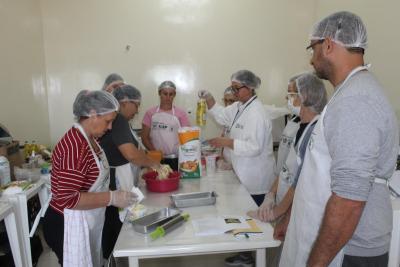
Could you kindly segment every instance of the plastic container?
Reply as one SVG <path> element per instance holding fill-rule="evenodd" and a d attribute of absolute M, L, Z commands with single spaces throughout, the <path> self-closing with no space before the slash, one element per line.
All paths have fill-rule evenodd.
<path fill-rule="evenodd" d="M 199 99 L 197 103 L 196 116 L 196 124 L 199 126 L 205 126 L 206 124 L 206 113 L 207 109 L 206 100 L 204 99 Z"/>
<path fill-rule="evenodd" d="M 9 162 L 7 158 L 3 156 L 0 156 L 0 185 L 2 186 L 7 184 L 12 181 L 11 180 L 10 166 Z"/>
<path fill-rule="evenodd" d="M 180 173 L 176 171 L 172 172 L 167 179 L 159 180 L 157 179 L 157 175 L 158 175 L 156 171 L 153 171 L 146 173 L 141 177 L 145 180 L 146 184 L 148 190 L 152 192 L 169 192 L 178 189 L 179 185 L 180 177 Z"/>
<path fill-rule="evenodd" d="M 209 155 L 205 156 L 206 162 L 206 167 L 207 175 L 215 173 L 216 169 L 216 160 L 218 155 L 214 154 Z"/>

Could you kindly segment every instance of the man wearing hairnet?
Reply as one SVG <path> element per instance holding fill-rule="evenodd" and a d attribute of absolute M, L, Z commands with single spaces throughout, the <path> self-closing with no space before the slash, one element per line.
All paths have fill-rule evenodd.
<path fill-rule="evenodd" d="M 349 12 L 337 12 L 321 20 L 313 29 L 307 49 L 312 50 L 311 64 L 319 77 L 330 81 L 335 91 L 314 129 L 308 145 L 296 190 L 289 223 L 281 259 L 280 266 L 387 266 L 392 226 L 392 210 L 387 181 L 394 171 L 398 149 L 398 130 L 395 115 L 383 92 L 382 87 L 364 64 L 363 56 L 367 45 L 367 35 L 365 26 L 359 17 Z"/>
<path fill-rule="evenodd" d="M 120 190 L 131 191 L 134 185 L 137 185 L 139 178 L 140 167 L 151 167 L 157 169 L 159 168 L 159 164 L 147 156 L 143 150 L 138 149 L 143 146 L 140 140 L 134 131 L 130 127 L 129 122 L 138 112 L 141 101 L 141 93 L 136 87 L 129 85 L 124 85 L 113 90 L 113 95 L 119 103 L 120 109 L 115 119 L 112 124 L 112 128 L 103 135 L 100 140 L 100 145 L 103 148 L 110 166 L 110 179 L 109 190 Z M 114 247 L 127 211 L 110 206 L 106 209 L 104 226 L 102 234 L 102 250 L 104 259 L 108 259 Z"/>

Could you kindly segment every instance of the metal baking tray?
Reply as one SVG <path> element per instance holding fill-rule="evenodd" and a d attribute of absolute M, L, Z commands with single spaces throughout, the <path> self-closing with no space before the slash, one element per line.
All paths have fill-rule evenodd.
<path fill-rule="evenodd" d="M 217 193 L 213 191 L 209 191 L 211 192 L 197 192 L 191 193 L 173 194 L 170 196 L 173 203 L 175 207 L 180 208 L 197 206 L 214 205 L 216 202 Z"/>
<path fill-rule="evenodd" d="M 179 215 L 180 215 L 181 211 L 177 209 L 171 208 L 164 208 L 156 212 L 146 215 L 140 218 L 136 219 L 132 221 L 131 222 L 135 231 L 145 234 L 149 233 L 156 229 L 159 226 L 172 219 Z"/>

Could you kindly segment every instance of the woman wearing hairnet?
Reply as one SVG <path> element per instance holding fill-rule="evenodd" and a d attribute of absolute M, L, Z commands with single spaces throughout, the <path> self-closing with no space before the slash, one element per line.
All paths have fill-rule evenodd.
<path fill-rule="evenodd" d="M 158 150 L 162 151 L 163 155 L 162 163 L 168 164 L 173 170 L 178 170 L 178 149 L 179 145 L 178 138 L 178 131 L 179 127 L 190 126 L 190 124 L 187 113 L 184 110 L 173 105 L 173 102 L 176 95 L 176 87 L 174 83 L 170 81 L 163 81 L 158 88 L 158 92 L 160 99 L 160 104 L 147 110 L 142 121 L 142 132 L 141 134 L 142 140 L 147 149 L 152 150 Z"/>
<path fill-rule="evenodd" d="M 266 192 L 269 192 L 275 177 L 274 172 L 275 162 L 272 145 L 271 123 L 267 117 L 265 110 L 261 102 L 257 97 L 255 90 L 261 85 L 261 80 L 252 72 L 248 70 L 241 70 L 231 75 L 231 87 L 237 100 L 235 103 L 225 108 L 217 104 L 211 94 L 206 91 L 199 91 L 199 97 L 205 98 L 209 109 L 208 113 L 215 118 L 216 122 L 224 126 L 228 127 L 226 136 L 214 138 L 208 142 L 215 147 L 223 147 L 230 155 L 233 168 L 240 181 L 246 188 L 257 205 L 260 206 L 264 199 Z M 235 256 L 225 259 L 225 264 L 229 266 L 241 266 L 238 264 L 252 264 L 253 260 L 250 253 L 241 253 Z"/>
<path fill-rule="evenodd" d="M 267 222 L 277 220 L 277 229 L 280 227 L 279 220 L 285 216 L 292 203 L 299 173 L 301 169 L 302 164 L 297 162 L 304 157 L 304 152 L 312 132 L 318 120 L 319 116 L 327 102 L 327 95 L 325 87 L 322 81 L 312 73 L 304 73 L 291 79 L 288 86 L 288 105 L 290 110 L 300 116 L 300 121 L 294 125 L 289 121 L 282 135 L 278 153 L 278 160 L 277 167 L 279 168 L 277 177 L 270 191 L 267 195 L 263 203 L 257 211 L 252 211 L 248 212 L 248 216 Z M 273 260 L 279 262 L 280 253 Z M 281 236 L 275 235 L 275 238 L 281 239 Z M 278 252 L 282 249 L 281 245 Z"/>
<path fill-rule="evenodd" d="M 289 122 L 283 132 L 278 153 L 278 158 L 277 169 L 278 175 L 270 191 L 267 195 L 263 203 L 258 210 L 257 214 L 257 218 L 263 221 L 271 221 L 276 219 L 285 213 L 291 205 L 294 194 L 294 189 L 297 183 L 296 173 L 300 171 L 298 161 L 301 145 L 307 143 L 309 136 L 317 121 L 319 116 L 327 102 L 327 95 L 325 87 L 322 81 L 312 73 L 306 73 L 296 77 L 288 86 L 288 106 L 293 106 L 292 110 L 296 112 L 300 119 L 299 123 L 295 126 L 291 126 Z"/>
<path fill-rule="evenodd" d="M 141 94 L 138 89 L 130 85 L 124 85 L 113 91 L 113 95 L 119 101 L 120 109 L 115 119 L 112 124 L 112 129 L 106 132 L 99 141 L 104 150 L 110 165 L 110 182 L 109 189 L 114 190 L 119 189 L 129 191 L 136 185 L 139 178 L 140 166 L 148 167 L 159 168 L 159 164 L 147 156 L 144 151 L 138 149 L 143 147 L 140 140 L 134 131 L 130 127 L 129 122 L 138 112 L 141 100 Z M 127 211 L 118 211 L 118 208 L 110 206 L 106 210 L 106 216 L 104 224 L 102 243 L 103 253 L 103 258 L 108 259 L 114 247 L 124 219 Z"/>
<path fill-rule="evenodd" d="M 103 85 L 102 90 L 104 90 L 110 93 L 111 93 L 117 88 L 123 85 L 124 85 L 124 80 L 119 74 L 115 73 L 112 73 L 108 75 Z"/>
<path fill-rule="evenodd" d="M 67 132 L 56 145 L 52 157 L 51 188 L 52 196 L 44 218 L 44 237 L 49 246 L 56 254 L 60 263 L 64 266 L 101 266 L 102 262 L 101 247 L 101 234 L 103 226 L 105 207 L 110 205 L 123 208 L 135 203 L 136 194 L 124 191 L 108 191 L 109 175 L 109 165 L 104 153 L 96 139 L 102 136 L 111 126 L 119 108 L 118 102 L 110 93 L 103 91 L 91 91 L 83 90 L 77 96 L 73 105 L 73 113 L 77 122 Z"/>
<path fill-rule="evenodd" d="M 267 117 L 263 106 L 255 93 L 261 82 L 260 78 L 250 71 L 246 70 L 241 70 L 231 75 L 231 87 L 238 101 L 224 108 L 216 103 L 212 95 L 206 91 L 200 91 L 199 96 L 206 99 L 208 109 L 208 113 L 214 117 L 217 123 L 227 127 L 227 135 L 224 137 L 219 137 L 209 140 L 210 144 L 216 147 L 222 147 L 230 154 L 233 168 L 235 172 L 258 206 L 262 204 L 266 192 L 268 192 L 274 180 L 274 170 L 275 162 L 272 147 L 271 123 Z"/>

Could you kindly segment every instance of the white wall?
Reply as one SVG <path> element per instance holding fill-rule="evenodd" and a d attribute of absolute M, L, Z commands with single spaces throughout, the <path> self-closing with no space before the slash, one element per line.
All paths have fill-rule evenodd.
<path fill-rule="evenodd" d="M 382 84 L 392 106 L 396 112 L 397 118 L 400 118 L 400 106 L 399 73 L 400 51 L 399 47 L 400 39 L 399 29 L 400 25 L 399 13 L 400 7 L 400 1 L 396 0 L 385 0 L 381 1 L 367 0 L 351 0 L 353 1 L 337 0 L 333 1 L 319 0 L 317 4 L 317 19 L 320 19 L 334 12 L 345 10 L 353 12 L 360 16 L 367 27 L 368 39 L 368 48 L 365 55 L 365 63 L 371 63 L 372 65 L 370 70 L 374 73 Z"/>
<path fill-rule="evenodd" d="M 0 122 L 7 126 L 15 138 L 21 141 L 31 140 L 54 145 L 73 121 L 72 103 L 79 89 L 99 89 L 108 73 L 117 72 L 142 91 L 143 101 L 141 112 L 135 122 L 138 127 L 145 109 L 158 103 L 156 87 L 164 79 L 174 80 L 178 86 L 177 105 L 194 111 L 197 89 L 209 89 L 219 100 L 232 72 L 244 68 L 252 70 L 261 77 L 263 83 L 258 93 L 262 101 L 267 104 L 283 105 L 287 79 L 293 74 L 310 68 L 305 47 L 308 43 L 308 34 L 313 23 L 318 19 L 337 10 L 348 10 L 358 13 L 366 23 L 369 35 L 369 48 L 366 55 L 367 61 L 373 63 L 373 70 L 381 81 L 399 117 L 398 101 L 400 94 L 397 89 L 397 64 L 400 60 L 399 51 L 396 47 L 400 40 L 397 29 L 400 24 L 397 19 L 400 1 L 396 0 L 377 1 L 373 0 L 334 1 L 320 0 L 166 0 L 69 0 L 0 0 L 0 27 L 3 39 L 0 43 L 0 86 L 2 94 L 0 101 Z M 209 137 L 220 132 L 213 122 L 208 122 L 205 135 Z"/>
<path fill-rule="evenodd" d="M 30 141 L 34 140 L 39 143 L 49 143 L 50 138 L 47 101 L 47 97 L 45 85 L 45 69 L 40 4 L 38 0 L 0 0 L 0 31 L 1 35 L 0 48 L 0 123 L 6 126 L 11 133 L 15 140 L 19 140 L 23 144 L 24 141 Z"/>
<path fill-rule="evenodd" d="M 108 1 L 93 0 L 79 1 L 75 0 L 67 1 L 42 0 L 44 35 L 47 68 L 51 141 L 54 144 L 70 125 L 72 121 L 71 109 L 72 101 L 79 90 L 85 88 L 96 89 L 100 88 L 106 75 L 111 72 L 118 72 L 130 83 L 138 87 L 143 95 L 142 107 L 136 123 L 139 127 L 144 112 L 147 108 L 158 103 L 157 86 L 162 80 L 169 79 L 175 81 L 179 89 L 175 104 L 194 111 L 197 99 L 197 90 L 205 88 L 211 90 L 218 100 L 222 98 L 223 91 L 229 83 L 230 74 L 240 69 L 247 68 L 259 75 L 263 82 L 258 94 L 265 103 L 283 104 L 287 78 L 292 74 L 308 68 L 307 54 L 304 48 L 306 44 L 307 30 L 313 21 L 315 4 L 313 0 L 304 1 L 300 4 L 294 0 L 273 1 L 269 0 L 191 0 L 130 0 Z M 207 136 L 213 136 L 220 132 L 211 121 L 206 128 Z M 128 44 L 132 48 L 125 50 Z"/>

